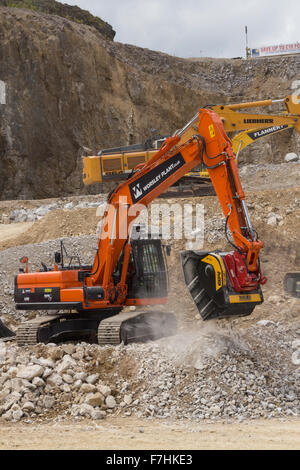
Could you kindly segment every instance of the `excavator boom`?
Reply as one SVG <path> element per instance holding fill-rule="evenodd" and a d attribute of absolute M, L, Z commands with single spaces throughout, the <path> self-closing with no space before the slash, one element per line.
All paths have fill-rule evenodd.
<path fill-rule="evenodd" d="M 298 133 L 300 133 L 300 97 L 290 96 L 277 100 L 265 100 L 242 103 L 223 105 L 215 105 L 210 107 L 221 119 L 226 132 L 233 132 L 249 130 L 264 129 L 281 126 L 287 126 L 295 128 Z M 277 114 L 263 113 L 250 113 L 243 111 L 246 109 L 260 108 L 274 105 L 279 103 L 284 103 L 286 110 Z M 194 133 L 198 125 L 198 113 L 185 126 L 181 137 L 180 144 L 186 142 Z"/>

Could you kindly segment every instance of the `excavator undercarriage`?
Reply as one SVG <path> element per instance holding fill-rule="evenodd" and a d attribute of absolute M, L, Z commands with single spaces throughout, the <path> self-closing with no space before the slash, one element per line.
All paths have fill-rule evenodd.
<path fill-rule="evenodd" d="M 33 345 L 39 343 L 60 343 L 70 341 L 84 342 L 93 343 L 101 345 L 117 345 L 121 343 L 128 344 L 134 342 L 144 342 L 172 335 L 176 333 L 176 317 L 171 313 L 164 313 L 152 311 L 119 313 L 113 310 L 109 310 L 106 312 L 99 312 L 84 314 L 79 312 L 75 313 L 68 313 L 53 315 L 48 315 L 25 322 L 18 328 L 16 338 L 18 346 Z"/>

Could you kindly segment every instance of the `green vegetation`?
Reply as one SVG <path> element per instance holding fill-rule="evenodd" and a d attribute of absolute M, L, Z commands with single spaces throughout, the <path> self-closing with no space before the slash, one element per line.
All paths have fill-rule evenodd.
<path fill-rule="evenodd" d="M 94 16 L 86 10 L 83 10 L 77 6 L 72 6 L 60 3 L 54 0 L 0 0 L 0 6 L 20 8 L 24 8 L 49 14 L 54 14 L 79 23 L 95 27 L 96 29 L 108 39 L 113 40 L 115 32 L 110 25 L 99 18 Z"/>

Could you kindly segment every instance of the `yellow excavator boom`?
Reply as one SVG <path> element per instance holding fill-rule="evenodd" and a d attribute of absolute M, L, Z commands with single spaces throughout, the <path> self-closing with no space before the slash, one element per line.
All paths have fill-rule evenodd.
<path fill-rule="evenodd" d="M 284 131 L 289 128 L 293 128 L 300 133 L 300 97 L 292 95 L 283 99 L 275 100 L 264 100 L 233 104 L 212 106 L 211 109 L 217 113 L 222 120 L 226 133 L 243 131 L 232 138 L 233 151 L 238 156 L 240 151 L 255 141 L 265 136 Z M 109 152 L 102 155 L 83 157 L 83 180 L 85 184 L 101 183 L 102 181 L 123 179 L 133 171 L 137 165 L 144 165 L 157 151 L 157 149 L 150 149 L 146 150 L 141 148 L 140 150 L 130 151 Z M 193 137 L 198 131 L 199 118 L 197 113 L 186 125 L 183 129 L 178 146 L 182 145 Z M 255 108 L 259 108 L 271 106 L 279 103 L 284 103 L 286 110 L 277 114 L 266 114 L 241 112 L 241 110 Z M 204 168 L 201 172 L 196 169 L 192 173 L 188 174 L 202 178 L 210 178 L 208 173 Z"/>

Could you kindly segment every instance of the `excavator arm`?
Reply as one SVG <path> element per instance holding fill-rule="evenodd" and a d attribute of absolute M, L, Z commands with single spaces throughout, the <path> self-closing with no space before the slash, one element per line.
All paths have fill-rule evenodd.
<path fill-rule="evenodd" d="M 279 133 L 288 129 L 293 129 L 293 125 L 289 125 L 281 125 L 273 126 L 266 128 L 257 128 L 249 130 L 244 131 L 236 135 L 232 138 L 233 150 L 236 155 L 236 160 L 238 160 L 239 155 L 241 151 L 251 144 L 267 136 L 272 135 Z"/>

